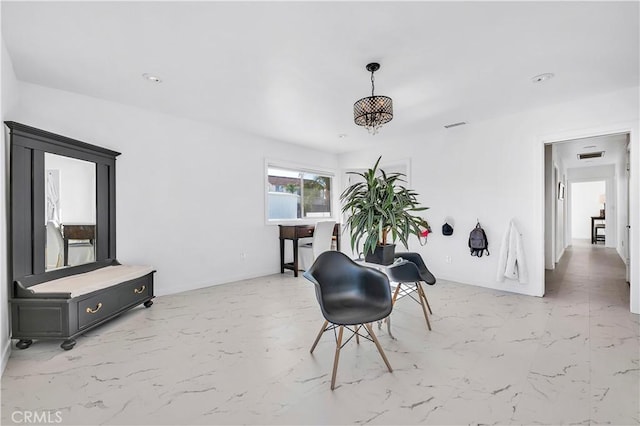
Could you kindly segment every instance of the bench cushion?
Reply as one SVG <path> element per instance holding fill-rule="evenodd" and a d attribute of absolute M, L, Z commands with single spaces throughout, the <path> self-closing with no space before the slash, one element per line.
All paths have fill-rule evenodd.
<path fill-rule="evenodd" d="M 85 273 L 70 276 L 46 282 L 29 287 L 29 290 L 37 294 L 48 293 L 69 293 L 71 298 L 83 295 L 141 277 L 153 272 L 154 268 L 150 266 L 130 265 L 117 265 L 115 266 L 109 266 Z"/>

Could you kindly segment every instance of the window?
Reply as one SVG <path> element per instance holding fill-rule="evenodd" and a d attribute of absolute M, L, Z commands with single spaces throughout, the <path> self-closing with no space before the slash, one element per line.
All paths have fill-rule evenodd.
<path fill-rule="evenodd" d="M 332 197 L 333 177 L 332 173 L 298 169 L 289 167 L 282 167 L 272 164 L 267 164 L 267 219 L 272 221 L 323 218 L 332 217 Z"/>

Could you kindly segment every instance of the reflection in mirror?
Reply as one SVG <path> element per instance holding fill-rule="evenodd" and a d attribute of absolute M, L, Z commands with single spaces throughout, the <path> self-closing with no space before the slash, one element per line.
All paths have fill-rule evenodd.
<path fill-rule="evenodd" d="M 45 247 L 46 255 L 46 271 L 64 267 L 78 265 L 95 261 L 96 216 L 96 167 L 94 163 L 49 153 L 45 153 L 45 203 L 46 243 Z"/>

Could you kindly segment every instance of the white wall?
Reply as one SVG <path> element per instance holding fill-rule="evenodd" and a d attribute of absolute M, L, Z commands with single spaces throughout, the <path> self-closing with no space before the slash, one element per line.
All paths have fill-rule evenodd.
<path fill-rule="evenodd" d="M 452 237 L 445 237 L 438 231 L 431 235 L 425 248 L 414 243 L 410 249 L 423 253 L 433 273 L 439 278 L 539 296 L 544 293 L 544 143 L 570 139 L 566 137 L 598 126 L 604 129 L 615 127 L 619 123 L 630 123 L 635 130 L 638 126 L 638 87 L 516 114 L 447 130 L 423 134 L 418 132 L 401 140 L 384 140 L 384 131 L 374 147 L 340 156 L 340 168 L 356 168 L 370 166 L 380 154 L 388 161 L 409 155 L 412 159 L 420 159 L 420 164 L 412 167 L 412 185 L 419 194 L 423 204 L 432 207 L 424 214 L 437 231 L 447 215 L 456 219 L 456 228 Z M 496 278 L 500 242 L 511 218 L 514 218 L 523 238 L 530 275 L 529 283 L 524 285 L 511 281 L 497 283 Z M 467 244 L 468 235 L 478 218 L 488 234 L 491 256 L 479 259 L 470 256 Z M 632 133 L 632 144 L 637 144 L 637 134 Z M 637 288 L 631 297 L 639 300 Z M 637 287 L 637 271 L 633 283 Z M 446 262 L 446 257 L 451 257 L 451 263 Z M 636 156 L 633 164 L 639 163 Z"/>
<path fill-rule="evenodd" d="M 264 139 L 195 122 L 88 97 L 19 82 L 21 106 L 15 113 L 14 120 L 22 123 L 121 152 L 117 160 L 117 257 L 123 263 L 155 265 L 156 269 L 156 293 L 160 295 L 279 272 L 278 226 L 265 225 L 265 157 L 306 164 L 313 168 L 336 169 L 337 156 L 289 144 Z"/>
<path fill-rule="evenodd" d="M 545 249 L 545 269 L 551 270 L 555 268 L 554 249 L 554 235 L 555 223 L 554 210 L 557 186 L 554 179 L 553 156 L 553 145 L 545 145 L 544 159 L 545 165 L 544 164 L 545 208 L 545 216 L 544 220 L 545 226 Z"/>
<path fill-rule="evenodd" d="M 2 167 L 0 174 L 0 187 L 4 193 L 0 198 L 0 316 L 0 374 L 3 372 L 11 350 L 8 295 L 9 296 L 7 244 L 7 227 L 8 189 L 9 180 L 8 171 L 8 148 L 7 135 L 2 125 L 3 130 L 1 134 L 2 141 L 0 149 L 0 163 Z M 0 65 L 1 74 L 0 95 L 1 100 L 0 107 L 0 115 L 2 122 L 12 119 L 12 113 L 18 101 L 17 88 L 17 83 L 12 63 L 5 46 L 4 41 L 0 39 L 1 48 Z"/>
<path fill-rule="evenodd" d="M 618 239 L 618 243 L 616 248 L 621 258 L 628 264 L 628 248 L 629 246 L 627 225 L 629 224 L 629 194 L 628 190 L 629 186 L 628 178 L 627 165 L 629 160 L 626 149 L 622 155 L 622 160 L 616 168 L 616 181 L 618 182 L 617 189 L 617 199 L 619 200 L 618 217 L 618 227 L 617 231 Z"/>
<path fill-rule="evenodd" d="M 571 222 L 571 233 L 572 239 L 591 239 L 591 216 L 600 216 L 600 210 L 602 206 L 599 202 L 599 196 L 605 193 L 605 181 L 596 181 L 594 182 L 574 182 L 570 184 Z"/>
<path fill-rule="evenodd" d="M 570 183 L 579 182 L 584 182 L 605 181 L 604 193 L 606 194 L 606 203 L 605 210 L 607 237 L 606 235 L 605 247 L 616 248 L 618 244 L 619 223 L 618 218 L 618 205 L 626 204 L 626 200 L 619 202 L 616 196 L 617 192 L 616 171 L 616 165 L 606 165 L 602 166 L 575 168 L 568 169 L 568 179 Z M 590 215 L 599 215 L 600 206 L 589 215 L 589 227 L 590 225 Z M 569 219 L 572 221 L 574 217 L 572 214 Z M 570 223 L 571 228 L 574 226 Z"/>
<path fill-rule="evenodd" d="M 557 176 L 554 181 L 554 187 L 555 191 L 559 190 L 559 183 L 564 184 L 564 193 L 561 199 L 556 192 L 554 200 L 555 205 L 554 216 L 554 231 L 555 263 L 559 262 L 570 239 L 567 236 L 566 222 L 568 201 L 567 195 L 568 189 L 567 174 L 567 170 L 561 158 L 557 154 L 557 145 L 553 144 L 553 166 L 555 171 L 557 171 Z"/>

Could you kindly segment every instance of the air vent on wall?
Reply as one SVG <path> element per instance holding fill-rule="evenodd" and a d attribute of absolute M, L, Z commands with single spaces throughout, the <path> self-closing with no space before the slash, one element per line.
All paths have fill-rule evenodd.
<path fill-rule="evenodd" d="M 443 126 L 448 129 L 449 128 L 460 126 L 467 124 L 466 122 L 456 122 L 458 123 L 454 123 Z"/>
<path fill-rule="evenodd" d="M 598 151 L 596 152 L 582 153 L 577 155 L 579 160 L 591 159 L 598 158 L 602 158 L 604 155 L 604 151 Z"/>

